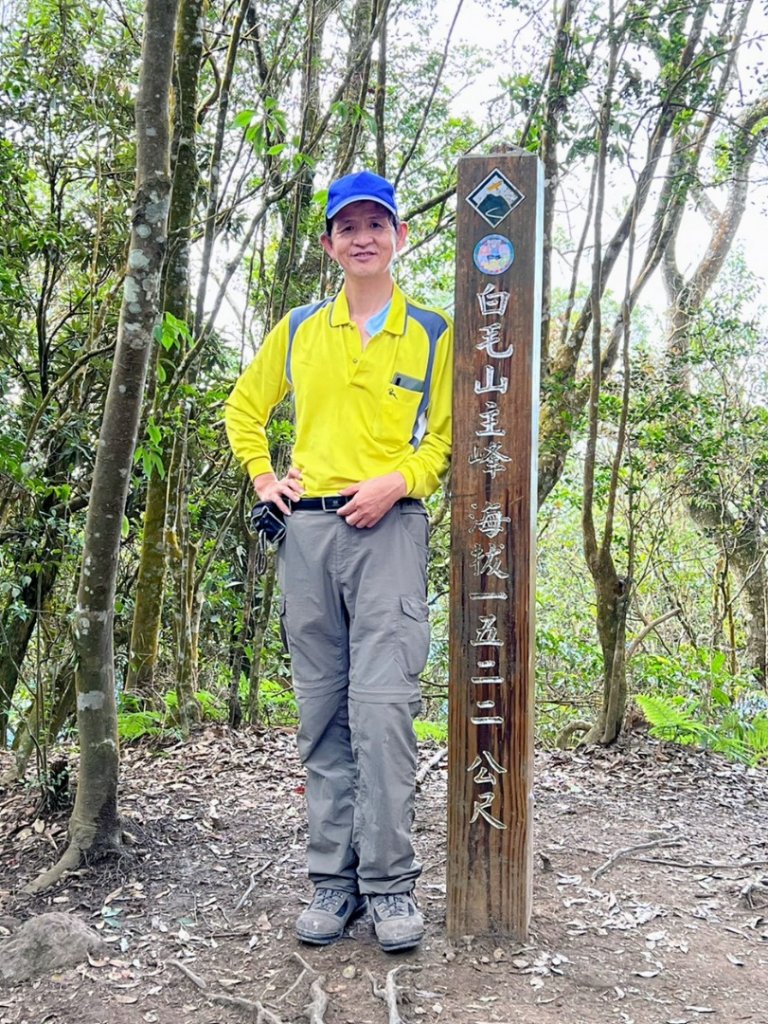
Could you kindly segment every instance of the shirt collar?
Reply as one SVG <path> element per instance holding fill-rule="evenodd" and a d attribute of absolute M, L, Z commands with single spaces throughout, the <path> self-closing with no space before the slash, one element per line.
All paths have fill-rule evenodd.
<path fill-rule="evenodd" d="M 388 333 L 402 336 L 405 332 L 407 305 L 404 294 L 397 284 L 394 284 L 391 302 L 388 314 L 382 329 Z M 334 328 L 351 322 L 348 303 L 343 287 L 331 304 L 330 315 L 330 323 Z"/>

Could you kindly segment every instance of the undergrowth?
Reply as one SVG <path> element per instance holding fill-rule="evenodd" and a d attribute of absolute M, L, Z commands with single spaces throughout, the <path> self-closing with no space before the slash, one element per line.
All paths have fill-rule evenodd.
<path fill-rule="evenodd" d="M 635 699 L 650 724 L 650 734 L 656 738 L 709 749 L 733 760 L 753 766 L 768 766 L 768 699 L 758 694 L 751 694 L 732 703 L 728 701 L 722 705 L 722 714 L 711 716 L 708 722 L 697 716 L 698 704 L 693 698 L 667 697 L 656 694 L 638 694 Z"/>

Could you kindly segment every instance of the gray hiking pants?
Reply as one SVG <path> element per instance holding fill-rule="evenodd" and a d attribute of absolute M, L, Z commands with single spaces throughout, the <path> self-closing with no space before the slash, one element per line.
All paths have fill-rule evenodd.
<path fill-rule="evenodd" d="M 300 757 L 306 768 L 309 832 L 308 873 L 313 883 L 371 895 L 410 891 L 421 869 L 411 844 L 417 753 L 412 721 L 420 706 L 419 676 L 426 662 L 429 644 L 426 592 L 428 522 L 424 507 L 414 502 L 394 506 L 372 529 L 356 529 L 332 512 L 297 510 L 286 520 L 286 535 L 279 549 L 280 610 L 290 652 L 300 723 L 297 739 Z"/>

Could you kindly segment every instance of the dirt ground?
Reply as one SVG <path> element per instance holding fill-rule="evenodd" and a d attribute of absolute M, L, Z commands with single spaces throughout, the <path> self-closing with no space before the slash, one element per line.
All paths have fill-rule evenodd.
<path fill-rule="evenodd" d="M 131 746 L 124 751 L 121 803 L 131 856 L 105 869 L 83 870 L 40 898 L 25 897 L 20 889 L 40 868 L 50 865 L 65 843 L 67 810 L 51 820 L 35 818 L 36 793 L 18 786 L 0 792 L 0 922 L 53 910 L 73 912 L 101 932 L 107 952 L 57 976 L 0 991 L 0 1024 L 239 1024 L 247 1020 L 286 1024 L 396 1024 L 398 1017 L 372 989 L 388 980 L 399 989 L 403 1024 L 681 1024 L 701 1021 L 768 1024 L 768 772 L 729 764 L 719 758 L 635 736 L 620 746 L 577 753 L 543 752 L 537 755 L 534 914 L 529 942 L 467 936 L 456 944 L 445 937 L 445 766 L 431 769 L 420 789 L 416 839 L 425 867 L 417 892 L 429 928 L 421 949 L 393 957 L 378 950 L 368 918 L 356 922 L 342 940 L 324 949 L 301 946 L 293 937 L 293 921 L 311 894 L 304 873 L 303 775 L 289 731 L 261 735 L 210 728 L 182 747 Z M 425 765 L 436 748 L 423 748 Z"/>

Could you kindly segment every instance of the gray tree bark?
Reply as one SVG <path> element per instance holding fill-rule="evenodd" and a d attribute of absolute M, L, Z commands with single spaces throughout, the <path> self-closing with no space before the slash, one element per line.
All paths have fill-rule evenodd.
<path fill-rule="evenodd" d="M 103 416 L 86 523 L 83 555 L 74 621 L 74 642 L 78 660 L 76 678 L 80 763 L 76 802 L 69 824 L 69 846 L 56 865 L 33 880 L 29 887 L 34 892 L 54 883 L 65 870 L 76 868 L 86 856 L 91 862 L 119 851 L 122 844 L 117 798 L 119 761 L 113 640 L 114 598 L 123 521 L 154 327 L 158 318 L 160 278 L 167 239 L 167 225 L 170 191 L 170 149 L 169 96 L 177 0 L 146 0 L 140 79 L 136 105 L 137 158 L 136 184 L 129 252 L 115 357 Z"/>

